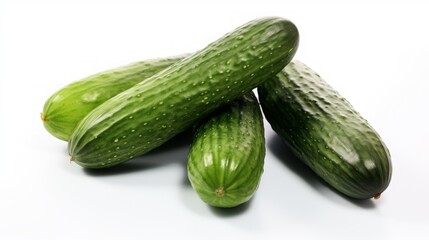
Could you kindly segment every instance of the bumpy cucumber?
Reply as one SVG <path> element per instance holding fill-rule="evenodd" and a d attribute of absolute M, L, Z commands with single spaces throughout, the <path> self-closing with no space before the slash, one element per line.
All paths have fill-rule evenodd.
<path fill-rule="evenodd" d="M 138 62 L 95 74 L 70 84 L 61 89 L 52 95 L 45 103 L 41 118 L 47 131 L 57 138 L 67 141 L 71 135 L 78 122 L 84 118 L 87 114 L 102 103 L 123 91 L 133 86 L 185 57 L 184 56 L 162 59 L 154 59 Z"/>
<path fill-rule="evenodd" d="M 378 134 L 356 110 L 315 72 L 301 62 L 294 61 L 287 65 L 285 69 L 272 79 L 264 82 L 258 89 L 259 99 L 265 116 L 272 127 L 300 159 L 324 180 L 340 192 L 348 196 L 359 199 L 378 198 L 383 191 L 388 187 L 391 177 L 392 168 L 389 151 Z"/>
<path fill-rule="evenodd" d="M 195 131 L 189 154 L 188 167 L 188 177 L 194 189 L 202 200 L 211 206 L 220 207 L 234 207 L 248 201 L 253 195 L 257 189 L 263 172 L 264 159 L 265 155 L 265 144 L 263 123 L 263 119 L 259 104 L 253 92 L 251 92 L 221 108 L 204 121 L 198 124 Z"/>
<path fill-rule="evenodd" d="M 276 74 L 288 64 L 297 50 L 299 37 L 298 30 L 292 22 L 281 18 L 272 17 L 254 20 L 242 26 L 209 45 L 202 50 L 180 61 L 141 83 L 125 91 L 110 99 L 89 113 L 77 126 L 69 141 L 69 153 L 74 161 L 84 167 L 91 168 L 101 168 L 115 165 L 143 154 L 157 147 L 203 118 L 219 107 L 241 96 Z"/>

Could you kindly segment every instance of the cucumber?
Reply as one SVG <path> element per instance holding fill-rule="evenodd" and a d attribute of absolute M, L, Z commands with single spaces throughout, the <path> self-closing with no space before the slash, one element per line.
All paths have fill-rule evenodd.
<path fill-rule="evenodd" d="M 294 154 L 330 185 L 341 193 L 353 198 L 360 199 L 379 198 L 381 193 L 388 187 L 391 177 L 391 159 L 388 149 L 378 134 L 358 112 L 326 82 L 315 72 L 303 63 L 294 60 L 272 79 L 264 82 L 258 89 L 258 96 L 265 116 L 272 128 L 284 141 L 290 148 Z"/>
<path fill-rule="evenodd" d="M 171 65 L 184 57 L 184 56 L 163 59 L 152 59 L 134 63 L 95 74 L 70 84 L 61 89 L 52 95 L 45 103 L 41 118 L 47 131 L 59 139 L 67 142 L 78 122 L 82 120 L 87 114 L 99 105 L 114 96 Z"/>
<path fill-rule="evenodd" d="M 274 76 L 289 63 L 297 50 L 299 37 L 298 30 L 292 22 L 281 18 L 271 17 L 253 20 L 233 31 L 194 54 L 182 60 L 153 76 L 108 100 L 89 113 L 76 127 L 69 141 L 68 149 L 72 160 L 83 167 L 90 168 L 99 168 L 113 166 L 143 154 L 159 146 L 212 112 L 219 107 L 239 97 L 255 88 L 265 80 Z"/>
<path fill-rule="evenodd" d="M 234 207 L 248 201 L 254 194 L 258 187 L 263 171 L 265 152 L 265 143 L 263 121 L 262 113 L 260 109 L 259 104 L 253 92 L 251 92 L 221 108 L 206 120 L 200 122 L 196 128 L 190 150 L 187 168 L 188 172 L 188 177 L 193 188 L 202 200 L 211 206 L 227 208 Z"/>

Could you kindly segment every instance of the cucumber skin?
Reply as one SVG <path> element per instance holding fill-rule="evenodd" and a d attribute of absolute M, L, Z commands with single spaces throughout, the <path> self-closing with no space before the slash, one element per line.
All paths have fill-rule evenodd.
<path fill-rule="evenodd" d="M 98 106 L 114 96 L 171 65 L 185 57 L 186 55 L 162 59 L 152 59 L 134 63 L 98 73 L 72 83 L 57 91 L 45 102 L 42 115 L 41 116 L 45 127 L 48 132 L 60 140 L 68 141 L 72 133 L 78 122 L 82 120 L 88 113 Z"/>
<path fill-rule="evenodd" d="M 209 45 L 202 50 L 180 61 L 158 74 L 108 100 L 91 112 L 79 123 L 69 141 L 69 154 L 76 163 L 87 168 L 99 168 L 112 166 L 134 158 L 147 152 L 159 146 L 177 134 L 194 124 L 217 108 L 239 97 L 257 87 L 261 82 L 272 77 L 287 65 L 295 54 L 299 40 L 299 34 L 295 24 L 285 19 L 272 17 L 254 20 L 244 25 Z"/>
<path fill-rule="evenodd" d="M 265 117 L 275 132 L 279 135 L 295 154 L 301 160 L 330 185 L 347 196 L 358 199 L 378 198 L 383 191 L 387 188 L 390 182 L 392 169 L 390 153 L 381 138 L 362 116 L 342 97 L 315 72 L 301 62 L 293 61 L 286 66 L 284 70 L 271 80 L 265 81 L 258 89 L 258 95 Z"/>
<path fill-rule="evenodd" d="M 251 92 L 221 108 L 213 114 L 205 121 L 200 122 L 196 128 L 190 150 L 188 162 L 188 177 L 192 186 L 202 200 L 211 206 L 227 208 L 234 207 L 248 201 L 254 194 L 258 187 L 263 171 L 265 152 L 265 144 L 263 119 L 259 104 L 253 92 Z"/>

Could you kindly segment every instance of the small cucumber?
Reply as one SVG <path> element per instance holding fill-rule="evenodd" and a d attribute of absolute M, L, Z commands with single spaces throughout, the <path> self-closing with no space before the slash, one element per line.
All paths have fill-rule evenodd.
<path fill-rule="evenodd" d="M 202 200 L 211 206 L 228 208 L 237 206 L 249 200 L 257 190 L 263 171 L 265 152 L 265 145 L 263 119 L 259 104 L 253 92 L 251 92 L 223 107 L 217 111 L 204 121 L 200 122 L 196 128 L 189 154 L 188 167 L 188 177 L 194 189 Z"/>
<path fill-rule="evenodd" d="M 209 45 L 202 50 L 182 60 L 153 76 L 108 100 L 92 111 L 77 125 L 69 141 L 69 153 L 72 159 L 81 166 L 88 168 L 99 168 L 113 166 L 143 154 L 159 146 L 177 134 L 188 128 L 221 106 L 239 97 L 255 88 L 265 80 L 271 78 L 288 64 L 297 50 L 299 37 L 298 30 L 292 22 L 281 18 L 271 17 L 254 20 L 242 26 Z"/>
<path fill-rule="evenodd" d="M 389 151 L 378 134 L 356 110 L 315 72 L 301 62 L 294 61 L 289 64 L 276 76 L 272 79 L 264 82 L 258 89 L 259 99 L 265 116 L 275 132 L 280 136 L 296 155 L 300 159 L 329 184 L 340 192 L 348 196 L 359 199 L 378 198 L 383 191 L 388 187 L 391 177 L 392 166 Z"/>
<path fill-rule="evenodd" d="M 47 131 L 56 137 L 67 142 L 78 122 L 84 118 L 87 114 L 99 105 L 114 96 L 171 65 L 184 57 L 184 56 L 163 59 L 152 59 L 134 63 L 95 74 L 70 84 L 61 89 L 52 95 L 45 103 L 41 118 Z"/>

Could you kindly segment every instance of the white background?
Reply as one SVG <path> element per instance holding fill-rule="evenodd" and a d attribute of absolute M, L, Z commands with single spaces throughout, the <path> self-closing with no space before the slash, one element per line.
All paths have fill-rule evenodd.
<path fill-rule="evenodd" d="M 429 1 L 242 1 L 156 1 L 150 3 L 142 1 L 3 1 L 0 7 L 0 239 L 158 239 L 167 237 L 174 239 L 429 239 L 429 190 L 428 129 L 429 77 Z M 379 200 L 359 201 L 349 199 L 332 190 L 297 160 L 291 157 L 266 123 L 267 151 L 265 169 L 258 192 L 249 203 L 235 209 L 221 210 L 208 207 L 196 196 L 187 179 L 186 162 L 189 138 L 177 138 L 166 147 L 115 168 L 102 171 L 88 171 L 68 161 L 67 144 L 48 134 L 39 118 L 45 100 L 54 92 L 68 83 L 100 71 L 140 60 L 169 56 L 196 51 L 247 21 L 269 15 L 280 16 L 291 20 L 298 26 L 301 36 L 300 46 L 296 57 L 314 69 L 352 103 L 380 134 L 391 151 L 393 166 L 393 177 L 390 185 Z"/>

